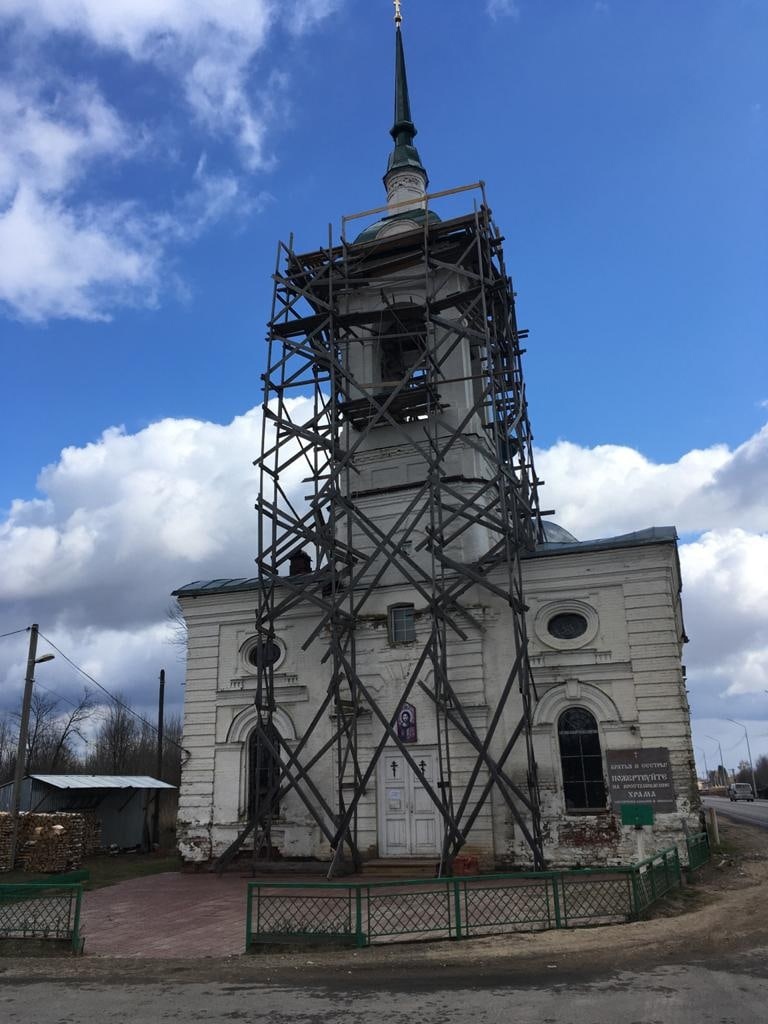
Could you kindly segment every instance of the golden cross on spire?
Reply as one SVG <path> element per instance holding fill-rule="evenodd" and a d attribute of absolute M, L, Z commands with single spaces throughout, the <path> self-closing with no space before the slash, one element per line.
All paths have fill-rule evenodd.
<path fill-rule="evenodd" d="M 397 27 L 402 23 L 401 0 L 393 0 L 395 11 L 395 23 Z"/>

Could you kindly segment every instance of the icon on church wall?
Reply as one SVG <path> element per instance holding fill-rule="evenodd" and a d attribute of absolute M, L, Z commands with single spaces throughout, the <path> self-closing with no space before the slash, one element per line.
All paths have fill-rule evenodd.
<path fill-rule="evenodd" d="M 409 703 L 404 703 L 399 710 L 397 718 L 397 731 L 398 739 L 403 742 L 410 743 L 417 741 L 417 728 L 416 709 Z"/>

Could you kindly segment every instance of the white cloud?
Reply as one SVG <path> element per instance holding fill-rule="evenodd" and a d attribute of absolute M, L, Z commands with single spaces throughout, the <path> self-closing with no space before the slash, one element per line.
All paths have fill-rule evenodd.
<path fill-rule="evenodd" d="M 191 419 L 164 419 L 132 435 L 115 426 L 89 445 L 64 449 L 56 462 L 41 471 L 38 482 L 41 498 L 15 501 L 0 526 L 0 633 L 37 620 L 43 633 L 106 686 L 124 691 L 139 704 L 154 690 L 158 667 L 168 666 L 179 679 L 183 674 L 168 639 L 173 630 L 166 618 L 172 590 L 195 579 L 254 575 L 257 475 L 252 463 L 261 439 L 261 411 L 255 408 L 225 425 Z M 0 709 L 15 702 L 23 673 L 25 636 L 0 644 Z M 48 671 L 45 684 L 64 693 L 79 689 L 83 681 L 56 661 Z M 298 462 L 283 483 L 296 498 L 302 495 L 305 470 Z"/>
<path fill-rule="evenodd" d="M 159 421 L 132 435 L 113 427 L 90 445 L 65 449 L 58 460 L 40 473 L 38 499 L 15 501 L 0 528 L 0 632 L 34 620 L 81 663 L 87 656 L 96 676 L 131 691 L 150 669 L 174 658 L 166 643 L 165 611 L 171 589 L 196 579 L 252 575 L 256 550 L 255 499 L 259 480 L 251 464 L 260 443 L 261 412 L 256 408 L 223 425 L 191 419 Z M 681 515 L 696 538 L 680 546 L 686 628 L 691 640 L 685 655 L 694 711 L 697 717 L 751 719 L 759 717 L 763 689 L 768 689 L 768 538 L 763 509 L 768 503 L 768 482 L 762 470 L 768 450 L 768 431 L 763 430 L 732 451 L 725 446 L 687 453 L 674 463 L 659 466 L 632 449 L 607 445 L 585 450 L 564 441 L 538 454 L 538 465 L 548 481 L 544 500 L 562 505 L 559 519 L 583 538 L 672 523 Z M 303 470 L 297 463 L 294 476 L 282 482 L 292 495 L 301 495 Z M 132 676 L 129 662 L 134 656 L 141 669 Z"/>
<path fill-rule="evenodd" d="M 688 660 L 693 670 L 708 678 L 720 695 L 731 697 L 740 694 L 759 693 L 768 688 L 768 620 L 764 612 L 768 604 L 768 533 L 756 534 L 740 529 L 708 531 L 697 541 L 681 546 L 680 552 L 684 586 L 684 603 L 686 615 L 695 642 Z"/>
<path fill-rule="evenodd" d="M 685 654 L 695 711 L 712 715 L 752 714 L 747 704 L 735 712 L 733 699 L 768 689 L 768 622 L 764 613 L 768 603 L 768 425 L 733 450 L 724 445 L 688 452 L 672 463 L 655 463 L 634 449 L 609 444 L 586 449 L 563 440 L 536 455 L 537 470 L 546 483 L 544 502 L 557 510 L 555 519 L 581 539 L 615 535 L 654 525 L 672 525 L 695 538 L 680 547 L 686 627 L 692 641 Z"/>
<path fill-rule="evenodd" d="M 253 509 L 258 483 L 252 464 L 260 439 L 260 410 L 253 410 L 224 425 L 189 419 L 159 421 L 132 435 L 111 427 L 97 441 L 83 447 L 65 449 L 57 462 L 41 471 L 38 484 L 45 499 L 14 502 L 6 521 L 0 525 L 0 560 L 5 568 L 0 581 L 0 601 L 49 600 L 55 615 L 84 626 L 98 620 L 104 625 L 118 626 L 128 614 L 133 623 L 147 623 L 165 607 L 170 589 L 201 575 L 248 575 L 253 571 L 255 519 Z M 296 486 L 303 470 L 296 466 Z M 113 595 L 105 605 L 105 594 Z"/>
<path fill-rule="evenodd" d="M 486 7 L 487 13 L 494 19 L 501 17 L 509 16 L 517 18 L 520 13 L 520 9 L 518 0 L 487 0 Z"/>
<path fill-rule="evenodd" d="M 0 155 L 0 252 L 7 255 L 0 263 L 0 301 L 20 317 L 35 321 L 58 316 L 73 316 L 88 319 L 104 318 L 103 305 L 128 300 L 140 291 L 144 303 L 154 298 L 158 259 L 157 247 L 141 234 L 135 213 L 119 202 L 99 205 L 68 204 L 65 197 L 93 160 L 123 157 L 140 145 L 92 83 L 64 84 L 51 93 L 40 83 L 17 81 L 12 89 L 8 83 L 0 84 L 0 129 L 4 142 Z"/>
<path fill-rule="evenodd" d="M 40 84 L 16 79 L 12 88 L 9 82 L 0 82 L 0 132 L 4 141 L 0 153 L 0 204 L 13 195 L 21 181 L 43 193 L 63 191 L 80 175 L 84 166 L 94 159 L 132 150 L 137 144 L 113 107 L 107 104 L 93 84 L 75 83 L 57 87 L 52 97 L 45 98 Z"/>
<path fill-rule="evenodd" d="M 0 7 L 0 27 L 11 26 L 23 59 L 0 77 L 0 250 L 15 257 L 0 262 L 0 304 L 10 315 L 37 322 L 57 317 L 107 320 L 116 304 L 154 304 L 168 283 L 165 257 L 169 245 L 187 241 L 236 208 L 241 219 L 261 205 L 264 196 L 253 196 L 236 173 L 217 174 L 200 168 L 190 180 L 190 191 L 159 212 L 124 195 L 87 201 L 89 177 L 98 162 L 157 157 L 166 147 L 147 125 L 135 126 L 105 99 L 98 83 L 69 78 L 51 41 L 76 37 L 110 55 L 129 59 L 132 74 L 144 76 L 143 65 L 151 65 L 170 83 L 162 116 L 172 117 L 172 94 L 185 97 L 200 129 L 210 137 L 232 139 L 248 172 L 272 166 L 273 157 L 266 142 L 269 124 L 284 114 L 288 81 L 281 69 L 256 68 L 255 59 L 264 49 L 270 28 L 281 20 L 291 32 L 303 32 L 337 8 L 336 0 L 296 0 L 286 6 L 271 0 L 122 0 L 4 0 Z"/>
<path fill-rule="evenodd" d="M 163 0 L 90 0 L 5 0 L 0 16 L 18 19 L 30 33 L 42 38 L 50 32 L 81 35 L 99 47 L 127 54 L 133 61 L 150 63 L 178 79 L 195 114 L 212 132 L 225 132 L 238 140 L 244 160 L 250 169 L 262 167 L 270 160 L 263 143 L 272 99 L 269 89 L 258 104 L 248 85 L 253 58 L 264 48 L 270 28 L 280 19 L 291 32 L 302 33 L 337 9 L 340 0 L 294 0 L 286 5 L 275 0 Z M 279 85 L 279 79 L 270 82 L 270 89 Z"/>
<path fill-rule="evenodd" d="M 130 236 L 130 221 L 119 217 L 119 207 L 78 209 L 69 212 L 60 200 L 46 200 L 27 186 L 20 186 L 11 204 L 0 216 L 0 251 L 14 255 L 0 265 L 0 300 L 13 309 L 17 316 L 33 321 L 57 317 L 74 317 L 90 320 L 106 319 L 106 310 L 116 302 L 125 303 L 139 297 L 144 304 L 150 304 L 156 293 L 158 251 L 148 240 L 145 244 Z"/>
<path fill-rule="evenodd" d="M 548 507 L 557 509 L 555 519 L 581 539 L 616 534 L 651 525 L 676 525 L 681 533 L 695 533 L 715 527 L 726 528 L 737 525 L 756 532 L 768 531 L 768 425 L 733 451 L 723 444 L 688 452 L 672 464 L 655 463 L 634 449 L 613 445 L 584 448 L 564 440 L 537 454 L 537 471 L 547 483 L 544 499 Z"/>

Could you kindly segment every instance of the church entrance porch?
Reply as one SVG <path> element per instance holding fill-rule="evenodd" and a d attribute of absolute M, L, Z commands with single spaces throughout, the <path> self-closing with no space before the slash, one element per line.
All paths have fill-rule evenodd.
<path fill-rule="evenodd" d="M 378 764 L 378 831 L 380 856 L 389 858 L 430 857 L 439 854 L 442 831 L 440 825 L 440 813 L 401 751 L 394 747 L 385 749 Z M 437 751 L 435 747 L 413 747 L 408 751 L 430 785 L 434 787 L 437 774 Z"/>

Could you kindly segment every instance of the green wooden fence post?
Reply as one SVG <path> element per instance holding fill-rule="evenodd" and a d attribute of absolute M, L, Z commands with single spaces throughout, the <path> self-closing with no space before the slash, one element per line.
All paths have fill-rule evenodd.
<path fill-rule="evenodd" d="M 357 948 L 362 948 L 365 944 L 362 926 L 362 887 L 358 885 L 355 891 L 355 932 L 356 936 L 355 940 Z"/>
<path fill-rule="evenodd" d="M 253 899 L 253 893 L 251 884 L 249 884 L 247 890 L 247 902 L 246 925 L 246 934 L 245 951 L 249 952 L 251 947 L 252 939 L 252 921 Z"/>
<path fill-rule="evenodd" d="M 558 876 L 554 876 L 551 880 L 552 886 L 553 903 L 554 911 L 555 927 L 559 928 L 563 927 L 562 921 L 559 895 L 558 888 Z M 547 880 L 546 884 L 548 885 L 550 880 Z"/>
<path fill-rule="evenodd" d="M 639 885 L 638 887 L 639 875 L 639 869 L 633 868 L 630 873 L 632 896 L 632 917 L 637 920 L 640 916 Z"/>
<path fill-rule="evenodd" d="M 72 934 L 72 949 L 75 954 L 80 954 L 83 950 L 83 943 L 80 938 L 79 932 L 81 909 L 82 894 L 83 892 L 82 885 L 78 885 L 75 894 L 75 910 Z"/>
<path fill-rule="evenodd" d="M 460 896 L 460 882 L 455 878 L 452 883 L 453 887 L 454 904 L 456 939 L 462 939 L 461 897 Z M 451 885 L 451 883 L 446 884 Z"/>

